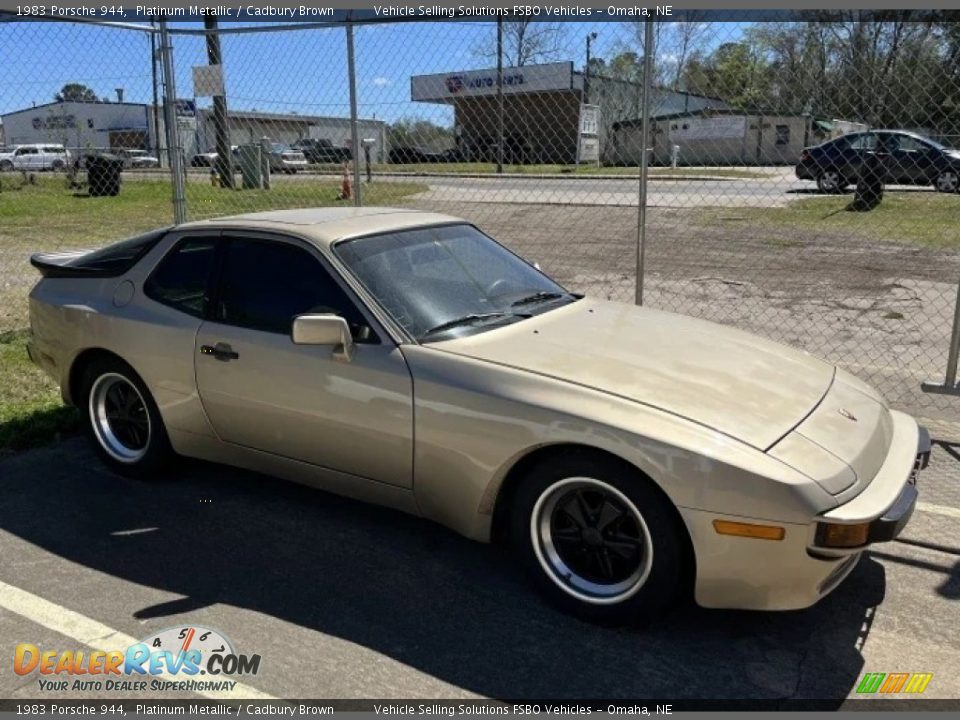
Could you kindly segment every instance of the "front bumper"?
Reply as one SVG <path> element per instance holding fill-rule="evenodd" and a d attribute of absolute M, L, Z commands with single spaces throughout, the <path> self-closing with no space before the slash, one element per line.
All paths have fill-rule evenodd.
<path fill-rule="evenodd" d="M 853 571 L 862 552 L 873 543 L 892 540 L 899 535 L 910 519 L 918 498 L 916 486 L 917 475 L 929 462 L 930 442 L 928 433 L 910 417 L 892 410 L 894 430 L 888 455 L 871 483 L 858 496 L 804 525 L 775 523 L 785 528 L 783 540 L 775 541 L 718 535 L 712 525 L 714 519 L 731 519 L 704 511 L 681 508 L 680 512 L 691 535 L 696 555 L 697 571 L 695 599 L 703 607 L 766 610 L 788 610 L 809 607 L 833 590 Z M 825 523 L 852 524 L 869 523 L 868 539 L 864 544 L 845 548 L 823 548 L 817 544 L 818 527 Z M 760 523 L 772 524 L 765 520 L 756 520 Z"/>

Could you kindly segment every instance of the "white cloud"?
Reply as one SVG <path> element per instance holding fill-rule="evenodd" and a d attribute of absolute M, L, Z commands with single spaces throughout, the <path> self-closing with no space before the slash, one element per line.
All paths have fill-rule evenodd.
<path fill-rule="evenodd" d="M 375 78 L 372 81 L 375 86 L 382 87 L 387 86 L 391 84 L 391 80 L 385 77 L 379 76 Z"/>

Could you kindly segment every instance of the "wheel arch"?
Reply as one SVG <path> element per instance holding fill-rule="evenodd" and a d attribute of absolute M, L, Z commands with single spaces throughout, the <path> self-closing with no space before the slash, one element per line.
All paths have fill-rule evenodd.
<path fill-rule="evenodd" d="M 648 482 L 660 494 L 672 511 L 681 533 L 685 571 L 683 586 L 684 591 L 689 590 L 688 596 L 692 597 L 693 584 L 696 576 L 696 557 L 690 532 L 677 507 L 660 485 L 646 472 L 633 463 L 610 451 L 586 444 L 565 442 L 539 446 L 516 458 L 505 474 L 496 494 L 492 512 L 490 542 L 501 547 L 508 541 L 510 512 L 513 499 L 524 479 L 535 466 L 549 458 L 572 454 L 592 456 L 609 460 L 621 465 L 630 472 L 637 473 Z"/>
<path fill-rule="evenodd" d="M 104 348 L 92 347 L 79 352 L 71 363 L 66 383 L 63 389 L 64 400 L 69 404 L 77 406 L 78 396 L 82 391 L 81 385 L 86 371 L 92 363 L 101 358 L 120 361 L 129 366 L 136 372 L 127 360 L 115 353 Z"/>

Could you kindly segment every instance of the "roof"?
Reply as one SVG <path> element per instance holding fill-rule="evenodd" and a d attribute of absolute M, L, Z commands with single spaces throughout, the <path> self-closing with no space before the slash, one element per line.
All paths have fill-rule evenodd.
<path fill-rule="evenodd" d="M 443 214 L 406 209 L 385 207 L 319 207 L 270 211 L 238 215 L 193 222 L 182 225 L 178 229 L 202 228 L 215 226 L 220 227 L 271 230 L 292 233 L 306 237 L 319 244 L 325 246 L 343 238 L 394 231 L 439 224 L 467 222 L 460 218 Z"/>
<path fill-rule="evenodd" d="M 67 101 L 56 101 L 39 104 L 17 110 L 12 110 L 3 114 L 4 117 L 35 111 L 55 106 L 76 106 L 96 107 L 100 108 L 107 107 L 135 107 L 147 109 L 148 105 L 143 103 L 105 101 L 88 102 L 73 100 Z"/>
<path fill-rule="evenodd" d="M 251 110 L 230 109 L 228 114 L 231 118 L 238 119 L 258 120 L 268 122 L 272 121 L 290 123 L 303 123 L 307 124 L 314 123 L 331 122 L 350 123 L 350 117 L 344 117 L 311 115 L 295 113 L 280 113 Z M 383 124 L 387 121 L 379 119 L 357 117 L 358 122 Z M 215 114 L 213 108 L 198 108 L 197 112 L 205 117 L 211 117 Z"/>

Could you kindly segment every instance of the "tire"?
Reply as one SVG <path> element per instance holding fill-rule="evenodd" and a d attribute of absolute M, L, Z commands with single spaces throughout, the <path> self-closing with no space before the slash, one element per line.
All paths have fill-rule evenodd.
<path fill-rule="evenodd" d="M 65 163 L 60 160 L 55 160 L 51 165 L 51 170 L 55 172 L 62 172 L 65 168 Z"/>
<path fill-rule="evenodd" d="M 7 160 L 3 160 L 5 161 L 0 162 L 0 171 L 7 172 L 14 170 L 14 166 L 12 162 Z"/>
<path fill-rule="evenodd" d="M 960 191 L 960 173 L 956 170 L 945 170 L 938 175 L 934 182 L 934 187 L 938 192 L 947 193 L 955 193 Z"/>
<path fill-rule="evenodd" d="M 816 180 L 818 189 L 825 194 L 834 194 L 841 193 L 846 188 L 848 184 L 839 171 L 833 169 L 830 169 L 819 172 Z"/>
<path fill-rule="evenodd" d="M 541 593 L 555 606 L 582 619 L 607 625 L 637 624 L 654 619 L 673 603 L 684 578 L 685 547 L 679 515 L 661 490 L 634 468 L 607 456 L 584 452 L 573 452 L 548 458 L 523 479 L 515 494 L 510 519 L 510 537 L 513 548 Z"/>
<path fill-rule="evenodd" d="M 163 422 L 152 396 L 143 381 L 128 364 L 116 358 L 97 358 L 86 368 L 83 377 L 82 411 L 85 428 L 103 462 L 115 472 L 126 477 L 148 480 L 160 479 L 169 467 L 173 454 Z M 119 417 L 108 417 L 111 413 Z"/>

